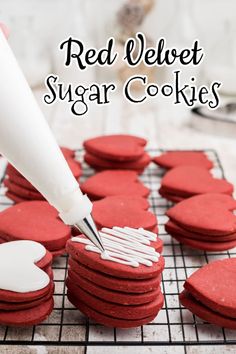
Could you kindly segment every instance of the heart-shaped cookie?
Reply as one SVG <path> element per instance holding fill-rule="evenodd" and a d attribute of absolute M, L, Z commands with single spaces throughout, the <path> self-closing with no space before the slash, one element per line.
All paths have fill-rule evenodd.
<path fill-rule="evenodd" d="M 185 290 L 178 296 L 182 305 L 188 309 L 194 314 L 204 320 L 208 322 L 216 325 L 222 327 L 232 329 L 236 329 L 236 320 L 227 316 L 220 315 L 220 314 L 216 312 L 205 306 L 197 300 L 189 293 Z"/>
<path fill-rule="evenodd" d="M 73 238 L 67 242 L 67 251 L 69 255 L 69 263 L 70 267 L 68 277 L 66 281 L 68 289 L 68 299 L 76 307 L 89 316 L 96 319 L 99 323 L 121 327 L 131 327 L 143 323 L 148 323 L 153 315 L 159 311 L 163 304 L 163 297 L 160 287 L 160 277 L 164 267 L 164 259 L 158 252 L 159 240 L 156 234 L 146 230 L 127 227 L 114 227 L 112 228 L 104 228 L 99 232 L 105 248 L 105 252 L 101 252 L 87 239 L 82 235 Z"/>
<path fill-rule="evenodd" d="M 85 141 L 84 144 L 85 149 L 90 153 L 96 156 L 107 159 L 117 161 L 130 161 L 135 160 L 141 157 L 144 152 L 144 147 L 147 143 L 145 139 L 130 135 L 109 135 L 103 136 L 93 138 Z"/>
<path fill-rule="evenodd" d="M 171 220 L 188 230 L 207 235 L 224 235 L 231 234 L 236 232 L 236 217 L 232 212 L 236 207 L 236 201 L 230 196 L 223 194 L 204 194 L 185 199 L 168 210 L 166 214 Z"/>
<path fill-rule="evenodd" d="M 214 178 L 210 172 L 206 169 L 202 167 L 196 166 L 180 166 L 172 169 L 166 173 L 161 182 L 161 189 L 167 193 L 170 193 L 182 197 L 189 197 L 195 195 L 207 193 L 221 193 L 225 194 L 232 195 L 233 191 L 233 185 L 224 179 L 220 179 Z"/>
<path fill-rule="evenodd" d="M 6 241 L 21 240 L 33 240 L 41 243 L 50 251 L 57 251 L 64 249 L 66 242 L 71 235 L 70 227 L 66 225 L 59 219 L 57 211 L 46 202 L 42 201 L 31 201 L 20 203 L 0 212 L 0 238 Z"/>
<path fill-rule="evenodd" d="M 106 254 L 101 254 L 96 247 L 93 247 L 91 241 L 87 240 L 84 235 L 77 236 L 67 241 L 66 250 L 71 257 L 85 266 L 89 268 L 95 269 L 100 272 L 120 278 L 131 279 L 149 279 L 160 275 L 164 267 L 164 260 L 160 253 L 160 243 L 156 233 L 150 233 L 153 239 L 148 243 L 145 237 L 145 245 L 142 240 L 143 234 L 147 232 L 147 230 L 139 229 L 121 228 L 116 227 L 112 229 L 104 228 L 99 232 L 106 249 Z M 132 237 L 135 233 L 136 237 Z"/>
<path fill-rule="evenodd" d="M 171 169 L 178 166 L 188 165 L 199 166 L 207 169 L 211 169 L 213 167 L 213 163 L 209 160 L 205 153 L 201 151 L 169 151 L 153 158 L 153 162 L 162 167 L 166 169 Z"/>
<path fill-rule="evenodd" d="M 95 175 L 89 178 L 83 183 L 81 184 L 81 188 L 84 193 L 89 195 L 93 199 L 100 199 L 108 196 L 121 195 L 129 195 L 136 196 L 147 197 L 149 193 L 149 189 L 142 184 L 138 179 L 137 173 L 133 171 L 121 170 L 107 170 L 98 173 Z"/>
<path fill-rule="evenodd" d="M 46 249 L 40 244 L 38 242 L 21 240 L 23 241 L 16 241 L 5 243 L 0 245 L 0 270 L 1 268 L 0 277 L 0 296 L 2 300 L 1 293 L 2 290 L 22 293 L 37 291 L 47 287 L 50 281 L 49 276 L 35 264 L 46 256 Z"/>
<path fill-rule="evenodd" d="M 93 207 L 92 214 L 97 225 L 100 230 L 103 227 L 107 227 L 111 228 L 115 225 L 116 226 L 123 227 L 127 226 L 130 227 L 137 228 L 141 227 L 147 230 L 154 231 L 157 227 L 157 219 L 155 215 L 151 212 L 147 211 L 147 205 L 142 198 L 136 197 L 132 199 L 125 196 L 118 196 L 116 197 L 108 197 L 103 199 L 99 201 L 94 202 Z"/>
<path fill-rule="evenodd" d="M 236 258 L 231 258 L 229 259 L 217 260 L 206 265 L 192 274 L 186 281 L 184 285 L 185 288 L 193 297 L 212 310 L 221 314 L 236 319 L 236 298 L 235 294 L 236 290 Z"/>
<path fill-rule="evenodd" d="M 86 152 L 84 159 L 87 164 L 96 169 L 125 169 L 130 170 L 141 171 L 149 164 L 151 160 L 150 156 L 146 153 L 144 153 L 141 157 L 134 161 L 122 162 L 118 161 L 114 161 L 103 159 L 94 155 L 90 153 Z"/>

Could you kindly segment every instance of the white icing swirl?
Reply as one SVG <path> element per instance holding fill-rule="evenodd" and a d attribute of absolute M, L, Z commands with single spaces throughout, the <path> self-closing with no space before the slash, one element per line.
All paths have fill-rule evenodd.
<path fill-rule="evenodd" d="M 81 243 L 86 245 L 85 248 L 88 251 L 100 253 L 103 260 L 107 260 L 118 263 L 128 265 L 133 267 L 137 267 L 141 264 L 147 266 L 152 266 L 153 262 L 158 262 L 160 255 L 154 248 L 150 246 L 151 241 L 157 241 L 157 235 L 149 231 L 142 229 L 144 228 L 135 229 L 128 227 L 122 228 L 118 227 L 114 227 L 111 229 L 107 228 L 103 228 L 99 233 L 104 245 L 106 251 L 102 253 L 90 240 L 78 236 L 73 238 L 72 237 L 72 241 Z"/>

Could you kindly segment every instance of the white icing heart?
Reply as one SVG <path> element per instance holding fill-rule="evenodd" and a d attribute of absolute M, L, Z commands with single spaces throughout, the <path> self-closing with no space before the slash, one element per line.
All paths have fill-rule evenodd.
<path fill-rule="evenodd" d="M 40 290 L 47 286 L 50 281 L 48 274 L 35 265 L 35 263 L 42 259 L 46 253 L 45 247 L 39 243 L 33 241 L 23 240 L 15 241 L 0 244 L 0 289 L 22 293 Z"/>
<path fill-rule="evenodd" d="M 100 253 L 103 260 L 107 260 L 122 264 L 128 265 L 133 267 L 137 267 L 141 264 L 148 266 L 152 266 L 153 262 L 158 262 L 160 254 L 152 247 L 150 245 L 150 241 L 157 241 L 157 235 L 153 233 L 142 228 L 136 229 L 128 227 L 123 228 L 119 227 L 114 227 L 111 229 L 107 228 L 103 228 L 99 233 L 104 245 L 106 251 L 102 253 L 90 240 L 80 237 L 76 237 L 72 238 L 72 241 L 82 243 L 86 245 L 85 250 Z"/>

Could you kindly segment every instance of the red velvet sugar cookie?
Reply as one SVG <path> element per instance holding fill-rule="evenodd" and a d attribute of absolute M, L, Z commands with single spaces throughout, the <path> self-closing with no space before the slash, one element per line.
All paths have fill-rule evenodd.
<path fill-rule="evenodd" d="M 164 266 L 164 258 L 157 252 L 158 242 L 157 235 L 148 231 L 141 229 L 126 228 L 113 227 L 113 229 L 103 229 L 99 232 L 106 251 L 101 253 L 99 249 L 95 246 L 83 235 L 73 238 L 67 242 L 67 251 L 70 255 L 69 262 L 70 267 L 68 277 L 66 282 L 68 289 L 68 298 L 76 307 L 89 316 L 95 319 L 100 323 L 111 326 L 122 327 L 132 327 L 142 324 L 147 323 L 156 316 L 163 304 L 163 296 L 160 290 L 160 275 Z"/>
<path fill-rule="evenodd" d="M 236 247 L 236 238 L 235 240 L 218 242 L 203 241 L 189 238 L 182 237 L 182 235 L 181 235 L 173 233 L 170 235 L 172 236 L 178 241 L 192 248 L 207 251 L 213 251 L 211 252 L 218 251 L 223 251 L 231 249 L 235 247 Z"/>
<path fill-rule="evenodd" d="M 42 322 L 49 316 L 53 309 L 54 303 L 52 298 L 40 304 L 35 307 L 29 309 L 25 309 L 14 311 L 0 311 L 0 322 L 2 325 L 15 326 L 30 326 L 38 324 Z"/>
<path fill-rule="evenodd" d="M 213 163 L 209 160 L 205 153 L 200 151 L 169 151 L 153 158 L 153 162 L 162 167 L 166 169 L 171 169 L 178 166 L 187 165 L 199 166 L 207 169 L 211 169 L 213 167 Z"/>
<path fill-rule="evenodd" d="M 230 258 L 214 261 L 204 266 L 192 274 L 185 282 L 184 287 L 193 297 L 197 299 L 203 304 L 212 310 L 226 316 L 236 319 L 236 299 L 235 295 L 236 287 L 236 258 Z"/>
<path fill-rule="evenodd" d="M 4 182 L 5 187 L 7 187 L 9 191 L 23 198 L 26 198 L 30 200 L 45 200 L 45 199 L 36 189 L 35 191 L 27 189 L 16 184 L 9 179 L 5 179 Z"/>
<path fill-rule="evenodd" d="M 170 220 L 165 224 L 165 229 L 170 235 L 175 234 L 183 237 L 197 240 L 202 241 L 209 241 L 214 242 L 231 241 L 236 240 L 236 233 L 229 234 L 223 235 L 217 235 L 209 234 L 197 233 L 193 231 L 189 231 L 174 222 Z"/>
<path fill-rule="evenodd" d="M 120 228 L 106 229 L 104 228 L 100 234 L 107 252 L 105 254 L 101 254 L 96 247 L 92 246 L 91 242 L 82 235 L 73 238 L 67 241 L 66 250 L 72 257 L 87 267 L 96 269 L 97 271 L 120 278 L 135 279 L 146 279 L 158 276 L 162 271 L 164 267 L 164 259 L 156 250 L 158 243 L 158 238 L 156 234 L 143 230 L 137 230 L 129 228 Z M 113 249 L 118 247 L 119 251 L 119 256 Z"/>
<path fill-rule="evenodd" d="M 142 170 L 149 164 L 151 160 L 150 156 L 146 153 L 143 153 L 140 158 L 136 159 L 138 160 L 125 162 L 107 160 L 89 153 L 86 153 L 84 157 L 85 162 L 96 169 L 98 168 L 101 169 L 114 169 L 123 170 L 121 169 L 128 170 L 134 170 L 139 171 L 137 170 Z"/>
<path fill-rule="evenodd" d="M 98 271 L 83 265 L 77 261 L 70 257 L 69 260 L 69 265 L 73 272 L 84 277 L 85 278 L 98 285 L 101 285 L 107 289 L 111 289 L 125 293 L 134 293 L 136 294 L 150 292 L 155 290 L 159 288 L 161 280 L 161 275 L 151 278 L 142 280 L 141 278 L 140 280 L 134 279 L 135 280 L 118 278 Z"/>
<path fill-rule="evenodd" d="M 37 264 L 45 265 L 44 259 L 47 255 L 46 249 L 39 243 L 32 241 L 12 241 L 14 242 L 5 243 L 0 245 L 0 267 L 1 271 L 0 278 L 0 301 L 15 302 L 23 302 L 32 301 L 47 295 L 51 290 L 51 284 L 50 279 L 47 273 L 39 268 Z"/>
<path fill-rule="evenodd" d="M 185 198 L 178 196 L 172 193 L 166 192 L 164 192 L 166 191 L 162 189 L 164 188 L 160 188 L 159 190 L 159 194 L 164 198 L 174 203 L 178 203 L 183 200 L 185 199 Z"/>
<path fill-rule="evenodd" d="M 160 287 L 154 290 L 140 294 L 127 293 L 116 291 L 112 289 L 108 289 L 102 286 L 103 284 L 98 285 L 83 277 L 72 270 L 69 270 L 67 281 L 67 285 L 70 289 L 71 292 L 76 293 L 77 291 L 77 285 L 85 291 L 93 295 L 94 294 L 101 299 L 107 301 L 113 302 L 118 304 L 127 305 L 135 305 L 144 304 L 153 301 L 157 298 L 160 293 Z"/>
<path fill-rule="evenodd" d="M 182 227 L 188 230 L 209 235 L 226 235 L 236 232 L 236 217 L 233 213 L 233 210 L 236 209 L 236 201 L 230 196 L 222 194 L 203 194 L 205 195 L 200 195 L 184 200 L 168 210 L 166 214 L 170 219 Z"/>
<path fill-rule="evenodd" d="M 75 296 L 69 292 L 68 291 L 67 295 L 70 302 L 77 308 L 82 312 L 89 317 L 90 317 L 99 323 L 100 323 L 109 327 L 124 328 L 130 328 L 140 326 L 150 322 L 156 317 L 157 313 L 154 313 L 152 316 L 146 317 L 142 319 L 137 320 L 123 319 L 119 319 L 114 317 L 108 316 L 102 313 L 95 310 L 80 300 Z M 160 308 L 162 307 L 160 303 Z"/>
<path fill-rule="evenodd" d="M 84 143 L 85 150 L 92 154 L 101 158 L 117 161 L 130 161 L 135 160 L 141 157 L 144 151 L 144 147 L 147 143 L 146 140 L 135 136 L 127 135 L 108 135 L 106 136 L 101 136 L 86 140 Z"/>
<path fill-rule="evenodd" d="M 53 298 L 54 284 L 52 280 L 52 271 L 50 265 L 51 260 L 44 246 L 34 241 L 22 240 L 24 241 L 16 241 L 0 244 L 0 325 L 25 326 L 38 324 L 47 318 L 53 308 Z M 42 270 L 38 265 L 48 268 Z"/>
<path fill-rule="evenodd" d="M 227 181 L 223 179 L 218 179 L 214 178 L 208 170 L 202 167 L 196 166 L 180 166 L 172 169 L 166 173 L 161 182 L 161 189 L 167 193 L 174 194 L 181 197 L 189 197 L 195 195 L 207 193 L 221 193 L 225 194 L 232 195 L 233 191 L 233 185 Z"/>
<path fill-rule="evenodd" d="M 18 195 L 15 194 L 8 191 L 4 194 L 9 198 L 9 199 L 16 203 L 18 203 L 25 202 L 27 200 L 23 198 L 18 196 Z"/>
<path fill-rule="evenodd" d="M 13 181 L 18 184 L 26 187 L 26 188 L 35 190 L 35 187 L 16 169 L 10 164 L 8 164 L 6 169 L 6 173 L 12 181 Z M 75 178 L 79 178 L 80 177 L 82 173 L 82 169 L 80 163 L 72 158 L 68 157 L 66 160 Z M 23 182 L 23 185 L 22 183 L 22 179 L 23 179 L 27 182 Z"/>
<path fill-rule="evenodd" d="M 50 287 L 49 292 L 35 299 L 27 301 L 20 301 L 16 302 L 8 301 L 8 299 L 2 301 L 1 299 L 0 304 L 0 310 L 11 311 L 26 309 L 32 308 L 48 300 L 53 297 L 54 291 L 54 284 L 52 280 L 50 283 Z"/>
<path fill-rule="evenodd" d="M 66 159 L 70 158 L 74 158 L 75 154 L 75 151 L 66 147 L 60 147 L 61 150 L 63 154 Z"/>
<path fill-rule="evenodd" d="M 98 173 L 95 175 L 89 178 L 83 183 L 81 184 L 81 188 L 84 193 L 89 195 L 92 199 L 100 199 L 108 196 L 119 195 L 129 195 L 136 196 L 147 197 L 149 193 L 149 189 L 142 184 L 138 179 L 137 173 L 133 171 L 123 170 L 107 170 Z"/>
<path fill-rule="evenodd" d="M 59 219 L 57 211 L 46 202 L 42 201 L 32 201 L 28 202 L 23 202 L 13 206 L 1 212 L 0 213 L 0 237 L 6 241 L 19 240 L 33 240 L 42 243 L 45 247 L 51 251 L 55 251 L 60 250 L 65 247 L 65 244 L 67 240 L 71 235 L 70 227 L 66 225 Z"/>
<path fill-rule="evenodd" d="M 129 305 L 131 306 L 117 304 L 103 300 L 94 295 L 92 295 L 85 291 L 80 287 L 76 285 L 76 289 L 68 290 L 73 296 L 77 300 L 87 304 L 96 311 L 102 312 L 103 314 L 114 317 L 122 319 L 138 320 L 158 313 L 158 311 L 162 308 L 163 304 L 163 296 L 161 292 L 153 301 L 148 303 L 139 305 Z"/>
<path fill-rule="evenodd" d="M 99 201 L 94 202 L 93 207 L 92 214 L 97 225 L 100 230 L 103 227 L 113 227 L 113 224 L 117 226 L 122 227 L 128 226 L 133 228 L 137 228 L 141 227 L 148 230 L 153 231 L 157 228 L 157 218 L 152 212 L 146 211 L 146 207 L 144 203 L 143 198 L 134 198 L 133 200 L 120 196 L 116 197 L 108 197 L 103 199 Z"/>
<path fill-rule="evenodd" d="M 236 319 L 221 315 L 218 313 L 205 306 L 185 290 L 178 296 L 182 305 L 192 312 L 194 314 L 204 320 L 215 325 L 231 329 L 236 329 Z"/>

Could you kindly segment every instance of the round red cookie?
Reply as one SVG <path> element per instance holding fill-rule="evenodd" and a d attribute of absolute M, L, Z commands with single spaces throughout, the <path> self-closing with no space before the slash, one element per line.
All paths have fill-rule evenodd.
<path fill-rule="evenodd" d="M 65 247 L 66 241 L 70 238 L 71 234 L 70 227 L 65 225 L 58 217 L 57 211 L 46 202 L 42 201 L 31 201 L 29 202 L 23 202 L 10 207 L 1 212 L 0 213 L 0 237 L 7 241 L 20 240 L 33 240 L 41 243 L 48 249 L 54 251 L 60 250 Z"/>
<path fill-rule="evenodd" d="M 178 296 L 182 305 L 192 312 L 194 314 L 204 320 L 215 325 L 231 329 L 236 329 L 236 320 L 232 318 L 221 315 L 219 313 L 215 312 L 198 301 L 185 290 Z"/>
<path fill-rule="evenodd" d="M 188 230 L 208 235 L 227 235 L 236 232 L 236 217 L 233 213 L 233 210 L 236 209 L 236 202 L 231 196 L 220 194 L 207 194 L 203 195 L 195 196 L 179 203 L 168 210 L 166 214 L 170 219 L 182 227 Z"/>
<path fill-rule="evenodd" d="M 233 185 L 224 179 L 220 179 L 214 178 L 210 172 L 206 169 L 202 167 L 196 166 L 179 166 L 172 169 L 166 173 L 161 182 L 161 189 L 166 193 L 170 193 L 182 197 L 189 197 L 195 195 L 207 193 L 222 193 L 232 195 L 233 191 Z"/>
<path fill-rule="evenodd" d="M 201 250 L 214 252 L 215 251 L 223 251 L 231 249 L 235 247 L 236 247 L 236 239 L 231 241 L 214 242 L 197 240 L 188 238 L 182 237 L 182 235 L 172 233 L 171 236 L 181 243 L 186 245 L 192 248 Z"/>
<path fill-rule="evenodd" d="M 163 305 L 163 297 L 162 292 L 157 296 L 154 301 L 144 304 L 138 305 L 125 305 L 117 304 L 103 300 L 94 295 L 92 295 L 85 291 L 79 286 L 75 286 L 72 291 L 69 288 L 69 293 L 73 295 L 74 298 L 87 304 L 96 311 L 98 311 L 106 315 L 118 318 L 125 319 L 129 319 L 136 320 L 148 317 L 153 315 L 157 313 Z"/>
<path fill-rule="evenodd" d="M 79 242 L 76 242 L 72 239 L 67 241 L 66 247 L 67 253 L 84 265 L 90 268 L 95 269 L 103 273 L 120 278 L 135 279 L 145 279 L 152 278 L 159 275 L 163 271 L 164 265 L 164 258 L 160 255 L 158 262 L 153 262 L 152 266 L 148 266 L 141 264 L 137 267 L 128 266 L 124 264 L 116 263 L 109 260 L 102 260 L 100 253 L 90 252 L 85 249 L 85 245 Z M 151 242 L 150 246 L 156 248 L 157 244 L 155 242 Z"/>
<path fill-rule="evenodd" d="M 175 234 L 179 235 L 185 238 L 196 239 L 194 240 L 215 242 L 232 241 L 236 240 L 236 233 L 229 234 L 225 235 L 217 235 L 209 234 L 209 235 L 186 230 L 179 225 L 174 222 L 170 220 L 165 224 L 165 229 L 170 235 Z"/>
<path fill-rule="evenodd" d="M 190 165 L 203 167 L 207 169 L 211 169 L 213 167 L 213 163 L 209 160 L 205 153 L 201 151 L 170 151 L 165 153 L 164 153 L 159 156 L 154 157 L 152 161 L 158 165 L 166 169 L 171 169 L 178 166 L 186 165 Z"/>
<path fill-rule="evenodd" d="M 153 213 L 146 210 L 147 205 L 142 198 L 128 198 L 121 196 L 115 197 L 108 197 L 101 200 L 93 203 L 93 207 L 92 214 L 97 225 L 99 229 L 106 227 L 111 228 L 115 225 L 121 227 L 129 226 L 127 227 L 137 228 L 141 227 L 147 230 L 154 231 L 157 226 L 157 218 Z"/>
<path fill-rule="evenodd" d="M 38 324 L 45 320 L 50 314 L 52 312 L 54 303 L 53 298 L 50 299 L 38 305 L 33 308 L 14 311 L 0 311 L 0 322 L 2 325 L 15 326 L 29 326 L 33 325 Z"/>
<path fill-rule="evenodd" d="M 147 143 L 146 140 L 135 136 L 127 135 L 108 135 L 106 136 L 101 136 L 86 140 L 84 143 L 85 150 L 94 155 L 103 158 L 116 161 L 129 161 L 136 160 L 141 157 L 144 152 L 144 147 Z"/>
<path fill-rule="evenodd" d="M 134 161 L 125 162 L 106 160 L 89 153 L 86 153 L 84 157 L 85 162 L 89 165 L 95 168 L 106 169 L 118 169 L 137 170 L 143 170 L 151 161 L 151 159 L 149 155 L 145 152 L 141 157 Z"/>
<path fill-rule="evenodd" d="M 150 190 L 146 187 L 138 180 L 138 176 L 135 171 L 121 170 L 107 170 L 100 172 L 89 178 L 83 183 L 81 184 L 81 188 L 84 193 L 89 195 L 92 199 L 100 199 L 108 196 L 121 195 L 128 195 L 146 197 L 149 195 Z"/>
<path fill-rule="evenodd" d="M 94 294 L 101 299 L 119 304 L 128 305 L 133 305 L 144 304 L 154 300 L 159 295 L 160 291 L 160 287 L 155 290 L 150 291 L 142 294 L 132 294 L 116 291 L 112 289 L 108 289 L 100 285 L 100 286 L 83 277 L 75 272 L 71 268 L 68 273 L 67 284 L 70 291 L 76 293 L 76 289 L 77 285 L 89 293 L 93 295 Z"/>
<path fill-rule="evenodd" d="M 184 287 L 193 297 L 197 299 L 203 304 L 212 310 L 226 316 L 231 317 L 236 319 L 236 299 L 235 295 L 236 289 L 236 258 L 230 258 L 228 259 L 224 259 L 211 262 L 195 272 L 185 281 Z"/>
<path fill-rule="evenodd" d="M 68 291 L 67 296 L 70 302 L 83 313 L 97 322 L 109 327 L 124 328 L 130 328 L 137 327 L 143 325 L 144 325 L 150 322 L 156 317 L 157 313 L 154 314 L 145 318 L 138 320 L 123 319 L 119 319 L 114 317 L 108 316 L 97 311 L 93 309 L 86 304 L 80 300 L 79 300 Z"/>
<path fill-rule="evenodd" d="M 141 293 L 141 294 L 158 289 L 160 285 L 161 279 L 161 275 L 152 278 L 141 280 L 143 279 L 128 279 L 115 277 L 108 274 L 103 273 L 83 265 L 77 261 L 70 257 L 69 262 L 70 269 L 77 274 L 82 276 L 92 282 L 98 285 L 101 285 L 105 288 L 111 289 L 125 293 L 133 293 L 137 294 Z"/>

